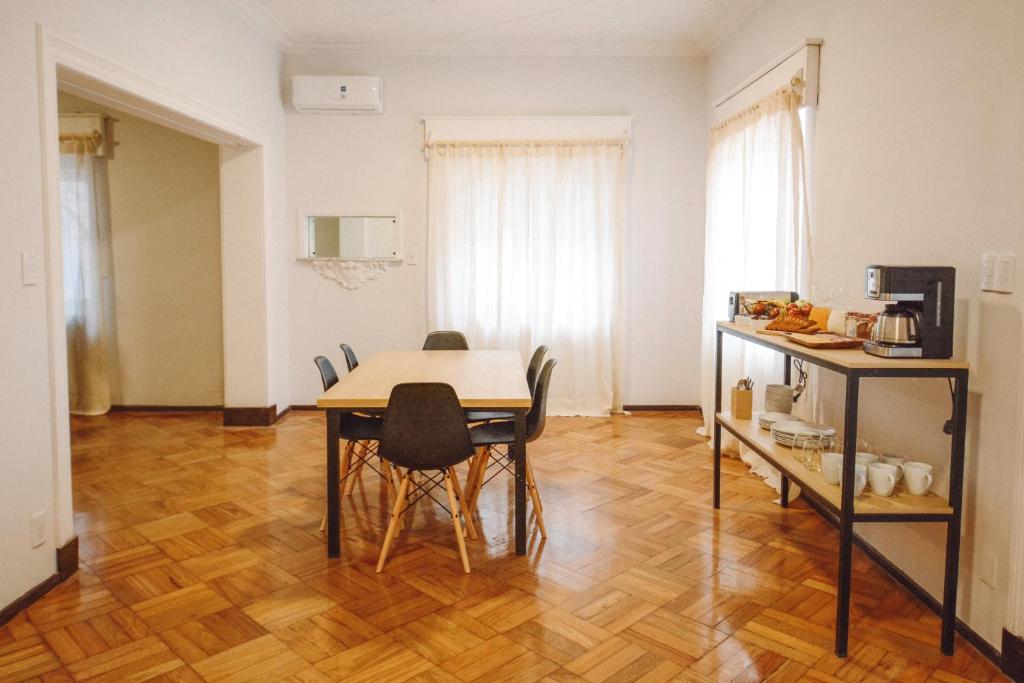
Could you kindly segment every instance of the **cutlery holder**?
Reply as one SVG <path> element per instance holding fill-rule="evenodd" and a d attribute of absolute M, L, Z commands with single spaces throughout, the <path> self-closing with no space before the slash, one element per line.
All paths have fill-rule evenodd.
<path fill-rule="evenodd" d="M 733 418 L 737 419 L 748 420 L 752 418 L 752 400 L 753 394 L 752 390 L 743 390 L 733 387 L 731 391 L 731 411 Z"/>

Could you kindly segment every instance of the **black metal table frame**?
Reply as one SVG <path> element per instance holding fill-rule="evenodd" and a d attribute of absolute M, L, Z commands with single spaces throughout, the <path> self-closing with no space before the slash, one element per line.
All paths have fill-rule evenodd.
<path fill-rule="evenodd" d="M 715 376 L 714 473 L 713 506 L 718 510 L 721 500 L 721 433 L 723 426 L 718 417 L 722 409 L 722 350 L 724 333 L 773 350 L 784 355 L 784 384 L 790 384 L 793 357 L 846 376 L 841 505 L 838 509 L 809 487 L 802 485 L 802 492 L 835 515 L 835 519 L 825 518 L 839 528 L 840 538 L 835 647 L 835 654 L 841 658 L 847 655 L 854 522 L 923 522 L 946 523 L 947 529 L 944 586 L 941 607 L 941 651 L 947 655 L 953 655 L 956 612 L 968 391 L 968 368 L 851 368 L 833 363 L 796 348 L 782 350 L 774 343 L 745 335 L 720 325 L 716 329 Z M 944 515 L 920 514 L 855 513 L 853 494 L 856 456 L 859 385 L 862 378 L 948 378 L 954 382 L 952 432 L 948 503 L 954 512 Z M 768 456 L 767 460 L 779 469 L 782 476 L 781 499 L 783 507 L 788 507 L 789 475 Z M 726 426 L 727 431 L 764 456 L 757 447 Z"/>
<path fill-rule="evenodd" d="M 327 515 L 327 550 L 329 558 L 340 558 L 341 543 L 340 494 L 339 486 L 340 470 L 340 440 L 339 425 L 342 414 L 357 412 L 360 408 L 326 408 L 326 433 L 327 475 L 326 479 Z M 515 414 L 515 443 L 512 450 L 513 454 L 515 475 L 515 555 L 526 555 L 526 481 L 525 466 L 526 444 L 526 416 L 528 408 L 510 408 L 503 406 L 473 406 L 473 410 L 511 413 Z"/>

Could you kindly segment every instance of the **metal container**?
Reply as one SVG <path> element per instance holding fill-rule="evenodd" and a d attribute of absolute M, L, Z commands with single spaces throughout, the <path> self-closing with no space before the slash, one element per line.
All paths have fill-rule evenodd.
<path fill-rule="evenodd" d="M 915 346 L 920 344 L 920 324 L 918 311 L 898 305 L 891 304 L 878 316 L 871 333 L 871 341 L 885 344 Z"/>

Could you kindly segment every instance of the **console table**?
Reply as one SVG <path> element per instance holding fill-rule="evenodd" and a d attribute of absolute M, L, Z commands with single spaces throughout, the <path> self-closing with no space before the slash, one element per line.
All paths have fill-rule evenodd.
<path fill-rule="evenodd" d="M 795 481 L 829 521 L 839 528 L 840 537 L 835 646 L 836 656 L 845 657 L 847 652 L 854 522 L 890 523 L 935 522 L 947 524 L 944 585 L 941 609 L 941 651 L 949 656 L 953 653 L 955 629 L 969 367 L 965 362 L 950 360 L 880 358 L 859 350 L 817 350 L 804 347 L 779 336 L 758 334 L 752 329 L 721 321 L 716 328 L 716 375 L 714 441 L 714 508 L 720 508 L 721 470 L 721 437 L 723 428 L 779 470 L 782 476 L 782 506 L 788 506 L 789 480 Z M 792 457 L 792 449 L 775 443 L 768 432 L 760 428 L 756 420 L 739 420 L 722 411 L 722 351 L 724 334 L 777 351 L 784 356 L 784 382 L 790 383 L 792 359 L 797 358 L 846 376 L 842 486 L 829 485 L 820 473 L 807 470 Z M 853 496 L 856 452 L 859 385 L 861 378 L 945 378 L 953 382 L 953 409 L 948 498 L 932 493 L 919 497 L 900 490 L 888 497 L 878 496 L 866 489 L 859 498 Z"/>

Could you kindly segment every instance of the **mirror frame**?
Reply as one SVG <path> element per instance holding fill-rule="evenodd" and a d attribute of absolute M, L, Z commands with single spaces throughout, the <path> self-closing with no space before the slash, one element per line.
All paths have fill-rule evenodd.
<path fill-rule="evenodd" d="M 342 261 L 373 262 L 377 261 L 400 262 L 404 261 L 404 222 L 402 212 L 394 211 L 370 211 L 364 212 L 331 210 L 325 211 L 312 211 L 304 210 L 298 212 L 297 223 L 298 241 L 297 245 L 298 251 L 297 259 L 301 261 Z M 395 219 L 396 239 L 396 256 L 370 257 L 347 257 L 343 256 L 331 257 L 309 256 L 309 245 L 308 218 L 317 216 L 356 217 L 389 217 Z"/>

